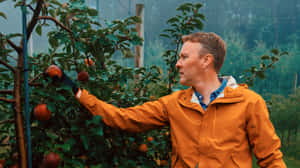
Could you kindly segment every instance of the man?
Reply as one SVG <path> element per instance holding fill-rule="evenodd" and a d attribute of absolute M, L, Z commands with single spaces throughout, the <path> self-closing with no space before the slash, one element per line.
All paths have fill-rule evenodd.
<path fill-rule="evenodd" d="M 133 132 L 138 132 L 150 130 L 161 126 L 170 125 L 171 138 L 172 142 L 172 168 L 193 168 L 197 166 L 200 168 L 252 168 L 252 150 L 258 161 L 259 167 L 276 168 L 286 168 L 285 164 L 282 158 L 282 154 L 280 150 L 280 140 L 276 134 L 272 124 L 269 119 L 269 116 L 266 105 L 262 97 L 248 89 L 246 85 L 238 85 L 233 77 L 228 77 L 218 78 L 218 74 L 224 61 L 226 51 L 224 42 L 220 37 L 213 33 L 199 32 L 182 37 L 184 43 L 181 50 L 179 59 L 176 66 L 179 70 L 180 76 L 180 83 L 190 87 L 190 89 L 178 91 L 166 96 L 160 98 L 159 100 L 128 108 L 117 108 L 98 99 L 83 89 L 75 89 L 76 97 L 80 103 L 84 106 L 94 115 L 101 115 L 105 123 L 110 126 Z M 69 78 L 64 75 L 62 79 L 69 81 Z"/>

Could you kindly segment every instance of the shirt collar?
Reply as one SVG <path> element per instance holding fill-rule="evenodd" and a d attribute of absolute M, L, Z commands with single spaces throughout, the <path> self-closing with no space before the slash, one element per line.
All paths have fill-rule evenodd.
<path fill-rule="evenodd" d="M 217 98 L 223 91 L 227 84 L 227 80 L 224 78 L 220 78 L 218 79 L 222 82 L 221 83 L 220 87 L 213 92 L 211 93 L 210 98 L 210 102 L 211 102 Z M 194 89 L 194 92 L 199 101 L 199 104 L 205 104 L 201 101 L 203 101 L 203 96 Z"/>

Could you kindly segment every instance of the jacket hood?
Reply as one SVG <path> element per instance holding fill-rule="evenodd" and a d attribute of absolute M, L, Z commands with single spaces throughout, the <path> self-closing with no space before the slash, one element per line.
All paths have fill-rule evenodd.
<path fill-rule="evenodd" d="M 242 95 L 243 90 L 248 88 L 246 84 L 237 84 L 236 80 L 231 76 L 223 76 L 225 77 L 221 77 L 221 79 L 225 79 L 227 80 L 227 84 L 222 93 L 218 94 L 220 95 L 210 104 L 221 103 L 236 103 L 240 102 L 244 100 L 243 93 Z M 179 94 L 179 98 L 178 100 L 181 105 L 191 108 L 199 108 L 199 102 L 197 97 L 195 93 L 193 88 L 188 88 L 190 89 L 185 90 L 180 93 Z"/>

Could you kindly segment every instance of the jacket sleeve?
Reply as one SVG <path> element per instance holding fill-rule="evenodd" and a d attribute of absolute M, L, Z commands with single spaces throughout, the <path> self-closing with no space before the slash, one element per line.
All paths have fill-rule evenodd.
<path fill-rule="evenodd" d="M 82 105 L 86 108 L 94 115 L 98 115 L 102 116 L 102 118 L 105 124 L 112 127 L 117 128 L 131 132 L 140 132 L 145 131 L 169 124 L 168 123 L 168 118 L 165 106 L 161 100 L 151 102 L 147 102 L 142 105 L 137 106 L 128 108 L 118 108 L 112 105 L 100 100 L 83 89 L 79 98 L 77 98 Z"/>
<path fill-rule="evenodd" d="M 275 130 L 269 118 L 268 110 L 265 102 L 262 97 L 259 97 L 254 103 L 250 104 L 248 108 L 247 123 L 247 127 L 246 127 L 249 138 L 250 144 L 255 155 L 256 156 L 258 165 L 263 168 L 287 168 L 282 158 L 282 152 L 280 151 L 281 143 L 279 137 L 276 135 Z"/>

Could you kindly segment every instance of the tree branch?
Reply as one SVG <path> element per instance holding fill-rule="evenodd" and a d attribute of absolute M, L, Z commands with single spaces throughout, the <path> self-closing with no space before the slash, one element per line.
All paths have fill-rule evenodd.
<path fill-rule="evenodd" d="M 7 39 L 6 40 L 11 47 L 16 50 L 17 53 L 21 53 L 22 51 L 22 47 L 20 47 L 13 43 L 11 40 Z"/>
<path fill-rule="evenodd" d="M 22 48 L 14 44 L 10 39 L 6 39 L 2 33 L 0 31 L 0 36 L 2 41 L 7 41 L 9 45 L 19 53 L 22 52 Z M 6 49 L 2 47 L 4 46 L 0 46 L 4 49 Z"/>
<path fill-rule="evenodd" d="M 34 13 L 34 11 L 33 7 L 32 7 L 30 4 L 26 6 L 29 7 Z"/>
<path fill-rule="evenodd" d="M 0 90 L 0 94 L 13 94 L 13 90 Z"/>
<path fill-rule="evenodd" d="M 67 31 L 71 34 L 72 34 L 72 30 L 65 26 L 55 18 L 51 16 L 39 16 L 38 18 L 39 20 L 43 19 L 47 20 L 51 20 L 61 27 L 62 28 Z"/>
<path fill-rule="evenodd" d="M 0 96 L 0 101 L 2 101 L 8 103 L 14 103 L 16 101 L 13 99 L 8 99 L 1 97 Z"/>
<path fill-rule="evenodd" d="M 0 125 L 3 124 L 7 123 L 11 123 L 14 122 L 14 119 L 7 119 L 9 120 L 0 121 Z"/>
<path fill-rule="evenodd" d="M 29 84 L 31 84 L 41 76 L 45 73 L 41 73 L 39 74 L 29 81 Z"/>
<path fill-rule="evenodd" d="M 30 86 L 34 86 L 39 87 L 37 86 L 42 87 L 45 86 L 41 83 L 29 83 Z"/>
<path fill-rule="evenodd" d="M 34 83 L 37 79 L 43 75 L 43 73 L 41 73 L 39 74 L 33 78 L 28 82 L 30 86 L 43 86 L 43 84 L 41 83 Z M 21 82 L 24 82 L 24 79 L 21 79 Z"/>
<path fill-rule="evenodd" d="M 17 61 L 17 59 L 13 56 L 8 54 L 7 56 L 11 58 L 15 61 Z"/>
<path fill-rule="evenodd" d="M 38 21 L 38 18 L 40 14 L 44 1 L 45 0 L 37 0 L 36 9 L 35 7 L 33 15 L 30 21 L 27 26 L 27 39 L 28 41 L 34 28 Z"/>
<path fill-rule="evenodd" d="M 4 65 L 6 67 L 12 71 L 14 74 L 16 71 L 16 69 L 4 61 L 2 60 L 0 60 L 0 64 Z"/>

